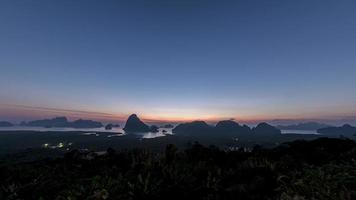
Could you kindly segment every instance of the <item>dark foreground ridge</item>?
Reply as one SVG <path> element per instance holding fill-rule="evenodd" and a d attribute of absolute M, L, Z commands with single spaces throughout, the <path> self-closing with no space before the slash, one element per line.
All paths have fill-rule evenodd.
<path fill-rule="evenodd" d="M 245 151 L 241 149 L 237 151 L 223 151 L 214 146 L 206 147 L 194 142 L 187 150 L 180 151 L 173 145 L 168 145 L 162 154 L 153 154 L 144 149 L 117 152 L 109 148 L 103 156 L 92 152 L 85 153 L 75 150 L 68 153 L 62 158 L 41 160 L 24 163 L 12 163 L 4 161 L 0 164 L 0 199 L 239 199 L 250 200 L 273 199 L 341 199 L 350 200 L 356 198 L 356 144 L 353 140 L 320 138 L 312 141 L 298 141 L 287 143 L 273 149 L 264 149 L 256 146 L 252 151 Z"/>

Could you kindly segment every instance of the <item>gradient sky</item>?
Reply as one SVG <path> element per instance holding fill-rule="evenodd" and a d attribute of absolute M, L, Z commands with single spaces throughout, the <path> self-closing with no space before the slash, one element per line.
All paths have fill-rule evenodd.
<path fill-rule="evenodd" d="M 231 118 L 246 120 L 285 118 L 327 118 L 356 116 L 356 0 L 249 0 L 223 1 L 191 0 L 93 1 L 5 0 L 1 0 L 0 8 L 0 119 L 18 120 L 61 115 L 102 119 L 121 119 L 132 113 L 137 113 L 144 118 L 158 120 L 220 119 Z"/>

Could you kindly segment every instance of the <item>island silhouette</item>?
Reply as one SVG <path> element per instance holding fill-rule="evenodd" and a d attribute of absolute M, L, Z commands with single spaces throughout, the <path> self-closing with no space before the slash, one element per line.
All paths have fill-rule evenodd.
<path fill-rule="evenodd" d="M 52 127 L 71 128 L 99 128 L 103 127 L 103 124 L 100 122 L 89 120 L 80 119 L 73 121 L 67 121 L 69 120 L 65 117 L 54 117 L 56 118 L 48 119 L 37 120 L 26 122 L 22 122 L 21 124 L 22 126 L 41 127 L 51 128 Z"/>
<path fill-rule="evenodd" d="M 262 135 L 270 135 L 281 134 L 281 131 L 277 128 L 264 122 L 259 124 L 251 129 L 248 125 L 240 125 L 236 122 L 232 120 L 224 120 L 220 121 L 214 126 L 208 124 L 204 121 L 195 121 L 184 123 L 179 124 L 174 128 L 172 129 L 172 133 L 179 135 L 212 135 L 214 134 L 228 136 L 240 136 L 247 135 L 245 136 Z M 150 126 L 144 123 L 136 114 L 131 114 L 128 118 L 123 129 L 127 133 L 137 133 L 154 132 L 158 132 L 158 127 L 154 125 Z"/>
<path fill-rule="evenodd" d="M 158 132 L 158 127 L 154 125 L 150 126 L 149 126 L 139 119 L 137 115 L 135 114 L 133 114 L 129 116 L 125 124 L 125 127 L 122 129 L 127 133 L 137 133 L 154 132 Z"/>

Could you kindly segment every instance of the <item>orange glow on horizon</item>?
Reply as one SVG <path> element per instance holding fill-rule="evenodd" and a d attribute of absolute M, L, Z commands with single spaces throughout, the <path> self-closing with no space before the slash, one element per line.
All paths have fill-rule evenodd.
<path fill-rule="evenodd" d="M 82 118 L 83 119 L 88 119 L 105 122 L 125 122 L 128 117 L 131 113 L 114 113 L 90 111 L 77 110 L 53 108 L 39 107 L 16 105 L 8 105 L 0 104 L 0 109 L 1 117 L 3 118 L 7 117 L 13 119 L 19 119 L 16 121 L 41 119 L 62 116 L 66 116 L 70 120 Z M 250 115 L 228 116 L 208 114 L 202 114 L 196 113 L 192 114 L 180 113 L 166 113 L 148 114 L 137 112 L 136 114 L 144 121 L 150 123 L 181 123 L 200 120 L 212 123 L 222 120 L 232 119 L 240 123 L 254 123 L 264 121 L 268 121 L 276 119 L 288 119 L 299 120 L 328 118 L 331 119 L 336 117 L 328 117 L 320 115 L 320 113 L 314 113 L 315 115 L 298 114 L 292 115 L 265 114 L 257 115 Z"/>

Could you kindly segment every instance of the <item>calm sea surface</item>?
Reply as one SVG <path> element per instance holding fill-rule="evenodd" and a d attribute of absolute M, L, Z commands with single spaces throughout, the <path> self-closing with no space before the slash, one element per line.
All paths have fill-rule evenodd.
<path fill-rule="evenodd" d="M 114 133 L 124 133 L 119 136 L 125 135 L 124 132 L 125 133 L 123 129 L 121 128 L 114 128 L 111 130 L 105 130 L 105 128 L 104 127 L 100 128 L 67 128 L 53 127 L 51 128 L 37 127 L 17 126 L 12 126 L 14 127 L 0 127 L 0 131 L 37 131 L 41 132 L 52 131 L 64 132 L 69 131 L 81 131 L 88 132 L 88 135 L 93 134 L 97 132 L 110 132 L 114 134 Z M 159 128 L 159 132 L 155 133 L 147 132 L 149 133 L 137 133 L 138 136 L 144 138 L 152 138 L 161 137 L 167 135 L 172 134 L 172 129 L 163 128 Z M 164 133 L 161 131 L 165 130 L 166 132 Z"/>
<path fill-rule="evenodd" d="M 62 128 L 54 127 L 50 128 L 38 127 L 14 126 L 12 127 L 0 127 L 0 131 L 17 131 L 21 130 L 28 131 L 37 131 L 41 132 L 50 131 L 59 131 L 63 132 L 70 131 L 82 131 L 90 133 L 102 132 L 121 133 L 120 136 L 124 135 L 125 131 L 121 128 L 114 128 L 111 130 L 105 130 L 105 128 L 104 127 L 100 128 Z M 150 132 L 148 133 L 139 133 L 135 134 L 142 138 L 151 138 L 162 137 L 168 135 L 172 135 L 172 129 L 161 128 L 160 127 L 159 132 L 155 133 Z M 319 134 L 314 130 L 281 130 L 283 135 L 284 134 Z M 163 131 L 164 130 L 167 132 L 163 133 Z"/>
<path fill-rule="evenodd" d="M 281 130 L 282 134 L 320 134 L 315 130 Z"/>

